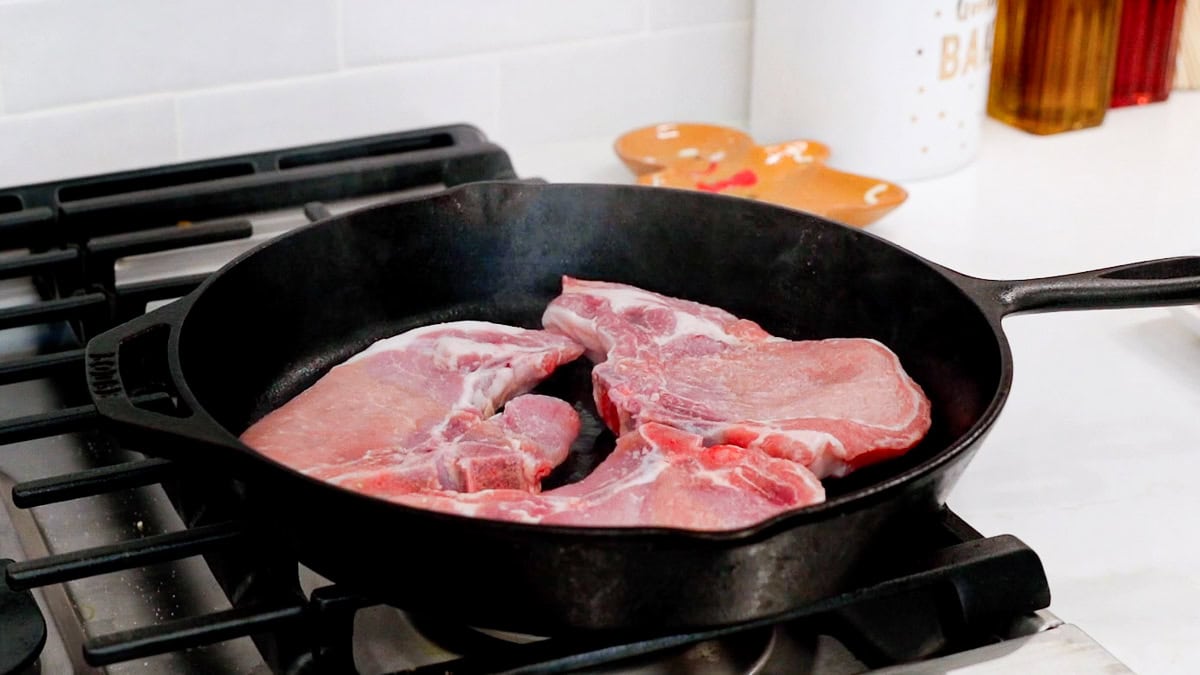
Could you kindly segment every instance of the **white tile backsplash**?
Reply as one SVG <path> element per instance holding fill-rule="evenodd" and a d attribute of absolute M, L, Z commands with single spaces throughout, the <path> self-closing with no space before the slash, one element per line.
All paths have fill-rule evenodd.
<path fill-rule="evenodd" d="M 457 122 L 472 122 L 503 146 L 507 140 L 552 141 L 608 134 L 666 119 L 733 120 L 746 118 L 752 0 L 447 0 L 110 0 L 104 3 L 69 0 L 0 1 L 0 184 L 20 183 Z"/>
<path fill-rule="evenodd" d="M 464 58 L 383 67 L 258 86 L 246 86 L 179 96 L 180 150 L 183 160 L 220 155 L 459 122 L 471 122 L 487 132 L 495 127 L 498 92 L 498 66 L 488 59 Z"/>
<path fill-rule="evenodd" d="M 343 26 L 347 64 L 356 65 L 493 51 L 517 47 L 631 33 L 642 30 L 645 16 L 644 0 L 443 0 L 439 2 L 424 0 L 343 0 Z"/>
<path fill-rule="evenodd" d="M 499 138 L 556 141 L 582 136 L 615 135 L 631 128 L 664 121 L 744 119 L 746 113 L 749 64 L 748 25 L 735 23 L 579 45 L 530 50 L 503 58 Z"/>
<path fill-rule="evenodd" d="M 7 112 L 17 112 L 147 93 L 332 71 L 337 67 L 333 0 L 109 0 L 105 2 L 43 2 L 0 6 L 0 56 Z"/>
<path fill-rule="evenodd" d="M 33 183 L 57 178 L 115 171 L 169 163 L 176 158 L 176 141 L 173 103 L 169 97 L 161 96 L 113 103 L 76 107 L 50 112 L 0 116 L 0 186 Z"/>
<path fill-rule="evenodd" d="M 752 0 L 648 0 L 650 29 L 697 25 L 707 23 L 715 23 L 750 20 L 752 13 Z"/>

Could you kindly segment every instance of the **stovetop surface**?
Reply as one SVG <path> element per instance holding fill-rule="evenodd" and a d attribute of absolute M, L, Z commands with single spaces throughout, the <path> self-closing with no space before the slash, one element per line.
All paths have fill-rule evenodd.
<path fill-rule="evenodd" d="M 194 556 L 47 585 L 36 592 L 51 636 L 41 656 L 41 672 L 93 672 L 81 656 L 85 643 L 118 633 L 228 610 L 236 606 L 204 557 Z M 203 523 L 203 513 L 189 512 L 185 524 L 178 505 L 158 481 L 146 485 L 18 510 L 9 499 L 0 513 L 0 556 L 21 561 L 150 538 Z M 687 640 L 650 658 L 635 656 L 613 665 L 586 667 L 578 672 L 864 672 L 868 667 L 843 644 L 803 621 L 745 631 L 711 640 Z M 371 606 L 355 614 L 354 664 L 360 672 L 440 672 L 436 662 L 466 653 L 461 669 L 489 670 L 488 658 L 505 641 L 527 642 L 528 638 L 505 636 L 501 639 L 458 626 L 439 625 L 389 607 Z M 238 219 L 248 224 L 246 236 L 175 250 L 143 253 L 144 247 L 113 261 L 111 289 L 127 289 L 164 279 L 205 275 L 247 248 L 312 220 L 301 203 L 284 207 L 236 212 L 216 208 L 213 219 L 186 222 L 188 229 Z M 13 485 L 142 459 L 99 431 L 86 430 L 8 444 L 0 452 L 0 489 L 9 494 Z M 1021 613 L 994 623 L 981 663 L 996 665 L 1036 652 L 1052 660 L 1067 652 L 1097 657 L 1104 653 L 1084 635 L 1050 615 Z M 107 672 L 270 672 L 272 658 L 247 636 L 215 644 L 117 662 L 103 669 Z M 0 385 L 0 406 L 6 419 L 58 411 L 89 403 L 78 373 L 56 371 L 56 375 Z M 0 331 L 0 362 L 79 348 L 79 323 L 52 322 Z M 440 190 L 445 184 L 422 175 L 401 187 L 322 202 L 334 214 L 393 198 L 418 196 Z M 36 304 L 47 297 L 46 283 L 18 277 L 0 283 L 0 309 Z M 336 163 L 348 161 L 346 155 L 326 150 L 291 154 L 290 167 L 313 171 L 323 168 L 314 156 Z M 77 202 L 90 203 L 119 200 L 111 191 L 76 187 Z M 300 566 L 297 576 L 304 598 L 328 582 Z M 925 665 L 899 666 L 885 672 L 945 672 L 946 662 L 924 661 Z M 556 655 L 552 647 L 540 673 L 572 666 L 571 656 Z M 26 193 L 44 196 L 48 191 L 36 186 Z M 204 487 L 201 481 L 188 489 L 189 495 Z M 954 658 L 979 661 L 966 652 Z M 148 210 L 161 221 L 162 210 Z M 125 212 L 136 213 L 138 209 L 124 204 Z M 484 656 L 471 655 L 481 644 Z M 95 291 L 85 286 L 74 293 Z"/>

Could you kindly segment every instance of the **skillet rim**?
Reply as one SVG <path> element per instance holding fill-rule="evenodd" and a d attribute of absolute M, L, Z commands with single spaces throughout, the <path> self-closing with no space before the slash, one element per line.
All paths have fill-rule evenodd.
<path fill-rule="evenodd" d="M 933 262 L 875 234 L 799 210 L 728 195 L 662 187 L 598 183 L 530 183 L 518 180 L 489 180 L 461 184 L 437 193 L 392 199 L 301 226 L 239 254 L 205 279 L 198 287 L 182 299 L 170 333 L 167 356 L 176 389 L 192 409 L 229 439 L 224 447 L 241 455 L 238 463 L 251 462 L 261 469 L 285 473 L 287 477 L 375 508 L 387 507 L 421 517 L 522 535 L 606 540 L 615 539 L 708 541 L 734 543 L 768 539 L 784 531 L 859 510 L 892 498 L 894 493 L 937 473 L 941 468 L 975 446 L 995 423 L 1011 391 L 1013 369 L 1011 349 L 1001 325 L 1002 312 L 998 306 L 987 306 L 980 290 L 971 288 L 969 281 L 977 279 Z M 925 461 L 882 480 L 822 502 L 786 511 L 750 526 L 729 530 L 708 531 L 671 527 L 595 527 L 535 524 L 487 519 L 423 509 L 368 495 L 309 476 L 258 452 L 213 417 L 197 399 L 188 384 L 181 362 L 180 343 L 195 305 L 214 283 L 220 283 L 227 273 L 273 245 L 318 228 L 343 226 L 354 214 L 391 208 L 401 204 L 427 200 L 450 199 L 463 192 L 512 189 L 535 191 L 588 190 L 622 190 L 632 193 L 669 192 L 691 199 L 733 202 L 792 219 L 799 214 L 823 226 L 848 230 L 853 236 L 868 238 L 918 262 L 931 272 L 942 277 L 967 298 L 991 328 L 996 341 L 1000 358 L 1000 376 L 993 397 L 969 429 Z"/>

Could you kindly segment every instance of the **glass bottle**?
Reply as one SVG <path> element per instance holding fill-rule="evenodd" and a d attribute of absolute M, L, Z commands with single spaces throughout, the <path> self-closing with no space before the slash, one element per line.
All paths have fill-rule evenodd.
<path fill-rule="evenodd" d="M 1142 104 L 1166 100 L 1170 91 L 1174 73 L 1178 34 L 1184 4 L 1183 0 L 1123 0 L 1118 38 L 1113 92 L 1111 102 L 1112 107 Z"/>
<path fill-rule="evenodd" d="M 988 104 L 988 115 L 1035 134 L 1048 134 L 1100 125 L 1111 100 L 1114 71 L 1118 15 L 1121 0 L 999 0 Z"/>

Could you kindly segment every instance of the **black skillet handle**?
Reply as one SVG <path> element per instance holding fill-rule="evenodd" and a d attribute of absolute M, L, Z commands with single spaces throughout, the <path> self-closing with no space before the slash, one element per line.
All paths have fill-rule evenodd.
<path fill-rule="evenodd" d="M 236 439 L 189 400 L 189 395 L 169 357 L 170 343 L 191 303 L 190 298 L 184 298 L 118 326 L 93 338 L 86 347 L 86 374 L 90 394 L 99 414 L 106 424 L 114 426 L 119 436 L 154 446 L 135 448 L 151 454 L 173 457 L 194 445 L 236 447 Z"/>
<path fill-rule="evenodd" d="M 961 283 L 973 292 L 979 300 L 1001 316 L 1022 312 L 1162 306 L 1200 303 L 1200 257 L 1179 257 L 1142 262 L 1061 276 L 1005 281 L 963 277 Z"/>

